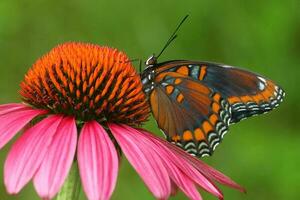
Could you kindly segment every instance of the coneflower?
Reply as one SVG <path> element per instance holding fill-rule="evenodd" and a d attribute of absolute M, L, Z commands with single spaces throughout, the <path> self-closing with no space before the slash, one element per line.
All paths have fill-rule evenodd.
<path fill-rule="evenodd" d="M 78 165 L 82 184 L 86 195 L 91 200 L 103 200 L 110 199 L 116 184 L 118 171 L 119 161 L 122 151 L 154 196 L 158 199 L 168 199 L 171 194 L 179 188 L 191 199 L 202 199 L 195 186 L 199 186 L 220 199 L 224 198 L 221 191 L 214 185 L 213 181 L 241 190 L 243 189 L 227 177 L 173 145 L 139 127 L 148 117 L 150 111 L 139 76 L 125 54 L 115 49 L 90 44 L 78 43 L 66 43 L 56 47 L 36 62 L 26 75 L 21 85 L 21 94 L 23 103 L 4 104 L 0 106 L 0 149 L 20 131 L 21 135 L 13 145 L 5 162 L 4 173 L 4 180 L 7 191 L 11 194 L 17 194 L 31 179 L 39 196 L 44 199 L 51 199 L 60 191 L 70 171 L 72 164 Z"/>

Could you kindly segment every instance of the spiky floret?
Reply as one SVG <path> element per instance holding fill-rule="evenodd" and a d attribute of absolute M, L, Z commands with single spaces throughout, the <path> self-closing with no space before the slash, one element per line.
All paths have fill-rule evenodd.
<path fill-rule="evenodd" d="M 25 102 L 35 107 L 47 109 L 54 113 L 62 113 L 68 115 L 75 115 L 78 120 L 85 121 L 95 119 L 99 121 L 118 122 L 124 123 L 130 125 L 138 125 L 147 119 L 149 112 L 149 107 L 145 95 L 142 91 L 142 85 L 139 76 L 126 55 L 116 49 L 89 44 L 81 43 L 66 43 L 53 48 L 50 52 L 39 59 L 26 74 L 25 78 L 21 84 L 21 89 L 20 94 Z"/>

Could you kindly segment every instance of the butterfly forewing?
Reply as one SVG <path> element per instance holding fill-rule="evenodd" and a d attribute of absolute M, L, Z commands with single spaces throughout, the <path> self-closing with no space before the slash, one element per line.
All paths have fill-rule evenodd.
<path fill-rule="evenodd" d="M 161 66 L 157 70 L 158 74 L 164 71 L 171 71 L 183 74 L 201 82 L 203 84 L 215 91 L 219 92 L 223 98 L 227 99 L 232 108 L 231 124 L 251 116 L 267 112 L 277 107 L 284 97 L 284 93 L 282 89 L 272 81 L 254 73 L 235 67 L 225 65 L 206 62 L 175 61 L 170 61 Z"/>

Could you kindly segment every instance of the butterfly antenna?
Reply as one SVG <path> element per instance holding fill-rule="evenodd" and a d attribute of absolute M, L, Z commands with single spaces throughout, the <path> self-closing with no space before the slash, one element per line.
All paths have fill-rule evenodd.
<path fill-rule="evenodd" d="M 137 58 L 138 59 L 133 59 L 125 61 L 127 62 L 119 61 L 121 63 L 137 62 L 138 60 L 139 64 L 139 75 L 141 73 L 142 69 L 142 60 Z"/>
<path fill-rule="evenodd" d="M 177 38 L 177 34 L 176 34 L 179 29 L 181 26 L 189 16 L 190 15 L 186 15 L 181 21 L 176 28 L 170 37 L 161 51 L 156 58 L 158 58 L 171 43 Z"/>
<path fill-rule="evenodd" d="M 141 74 L 142 70 L 142 60 L 140 58 L 139 63 L 139 74 Z"/>
<path fill-rule="evenodd" d="M 140 59 L 138 58 L 134 59 L 131 59 L 126 61 L 125 63 L 133 62 L 140 61 Z M 122 61 L 121 60 L 121 62 L 122 62 Z"/>

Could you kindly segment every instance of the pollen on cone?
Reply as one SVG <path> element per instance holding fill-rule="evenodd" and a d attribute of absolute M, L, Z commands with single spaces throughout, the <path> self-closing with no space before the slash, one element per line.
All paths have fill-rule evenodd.
<path fill-rule="evenodd" d="M 54 113 L 61 113 L 75 116 L 79 119 L 85 121 L 94 119 L 99 121 L 118 122 L 130 125 L 138 125 L 146 120 L 150 110 L 145 95 L 142 90 L 142 85 L 139 76 L 126 55 L 116 49 L 89 44 L 81 43 L 66 43 L 56 47 L 37 61 L 27 73 L 21 85 L 21 89 L 20 93 L 24 101 L 35 107 L 49 110 Z"/>

